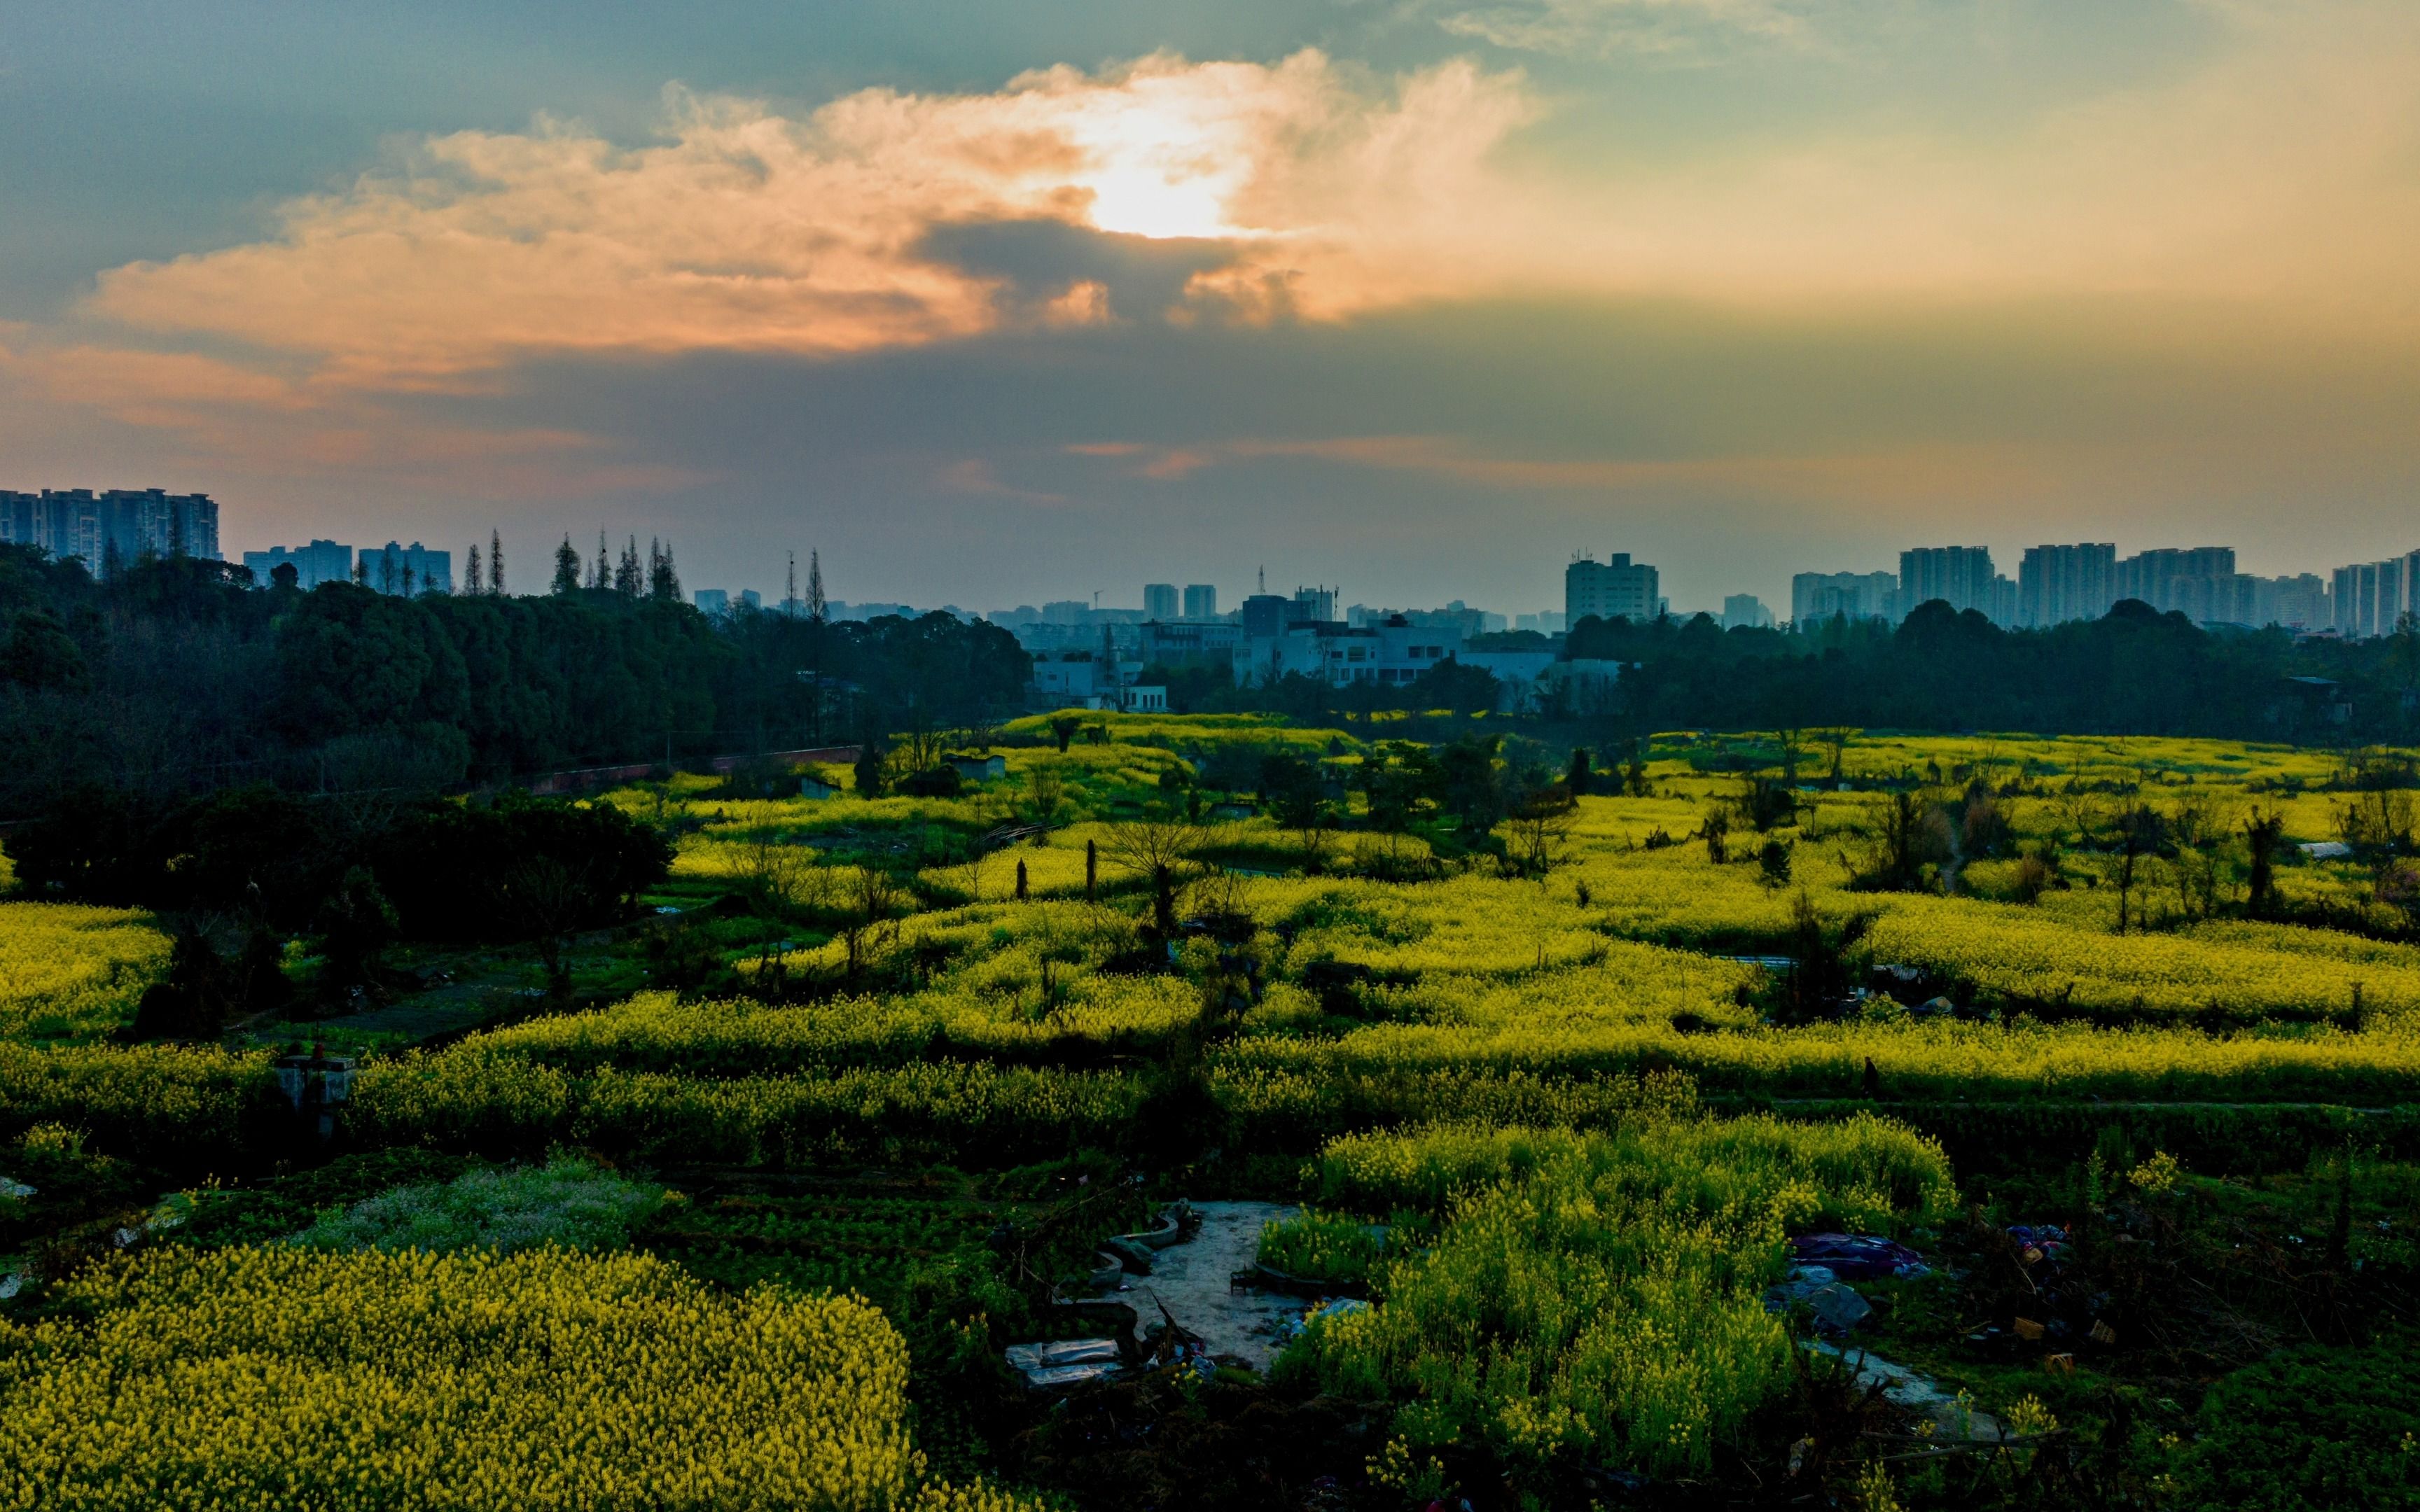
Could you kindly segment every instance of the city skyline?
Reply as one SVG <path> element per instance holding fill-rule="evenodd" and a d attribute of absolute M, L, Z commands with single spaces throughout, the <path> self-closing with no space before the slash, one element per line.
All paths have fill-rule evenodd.
<path fill-rule="evenodd" d="M 2420 604 L 2420 549 L 2315 571 L 2266 576 L 2241 570 L 2233 547 L 2146 548 L 2120 559 L 2116 543 L 2039 543 L 2024 549 L 2011 578 L 1987 545 L 1918 546 L 1899 551 L 1899 572 L 1798 570 L 1792 578 L 1785 616 L 1756 592 L 1726 592 L 1718 608 L 1671 603 L 1657 567 L 1619 551 L 1600 564 L 1591 551 L 1575 551 L 1564 568 L 1563 609 L 1472 609 L 1458 596 L 1437 611 L 1411 603 L 1350 606 L 1352 622 L 1450 610 L 1507 627 L 1553 629 L 1589 615 L 1708 614 L 1729 629 L 1836 617 L 1899 619 L 1916 604 L 1936 598 L 2015 628 L 2096 618 L 2118 601 L 2133 598 L 2207 624 L 2278 625 L 2365 636 L 2388 634 Z M 75 489 L 0 490 L 0 541 L 32 545 L 109 568 L 147 553 L 219 558 L 219 504 L 206 494 L 169 495 L 161 489 Z M 232 556 L 264 587 L 278 565 L 292 563 L 301 588 L 349 578 L 388 592 L 457 591 L 450 550 L 418 542 L 359 548 L 317 536 L 304 545 L 241 550 Z M 1244 609 L 1218 615 L 1217 584 L 1145 582 L 1139 609 L 1094 590 L 1088 598 L 969 609 L 955 604 L 930 606 L 1009 624 L 1082 624 L 1103 614 L 1117 622 L 1235 620 Z M 760 606 L 770 595 L 750 585 L 707 586 L 688 596 L 707 612 L 723 613 L 734 600 Z M 1336 618 L 1342 590 L 1325 586 L 1292 595 L 1326 605 L 1318 618 Z M 465 593 L 496 587 L 473 541 Z M 867 599 L 853 604 L 858 618 L 909 609 L 905 600 Z M 1264 564 L 1255 569 L 1254 592 L 1266 603 L 1283 600 L 1267 593 Z M 648 561 L 669 546 L 651 534 Z M 596 571 L 608 560 L 601 533 Z M 626 538 L 626 556 L 637 561 L 633 536 Z"/>
<path fill-rule="evenodd" d="M 1263 560 L 1407 601 L 1550 605 L 1575 548 L 1661 562 L 1673 602 L 1709 608 L 1744 590 L 1777 605 L 1795 570 L 1876 570 L 1912 542 L 1987 542 L 2005 562 L 2038 541 L 2230 542 L 2246 570 L 2273 576 L 2387 557 L 2420 501 L 2420 10 L 2381 0 L 2155 0 L 2118 11 L 2050 0 L 1916 9 L 1870 0 L 1178 7 L 728 5 L 710 26 L 631 8 L 397 6 L 370 17 L 147 0 L 118 8 L 32 7 L 0 44 L 0 486 L 93 477 L 161 482 L 230 501 L 229 552 L 318 537 L 417 537 L 458 551 L 500 530 L 512 562 L 535 565 L 564 532 L 677 536 L 691 579 L 766 588 L 766 552 L 815 547 L 869 598 L 1016 603 L 1130 581 L 1245 583 Z"/>

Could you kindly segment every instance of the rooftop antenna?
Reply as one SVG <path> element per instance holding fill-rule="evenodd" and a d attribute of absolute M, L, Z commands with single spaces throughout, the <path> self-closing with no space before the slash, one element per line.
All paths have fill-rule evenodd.
<path fill-rule="evenodd" d="M 1264 565 L 1259 569 L 1258 578 L 1258 592 L 1262 594 L 1265 594 L 1265 570 Z"/>

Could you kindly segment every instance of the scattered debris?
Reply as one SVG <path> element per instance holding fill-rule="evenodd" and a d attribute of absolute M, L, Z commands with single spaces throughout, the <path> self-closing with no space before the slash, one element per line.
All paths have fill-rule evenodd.
<path fill-rule="evenodd" d="M 1230 1288 L 1237 1291 L 1254 1289 L 1304 1298 L 1358 1297 L 1366 1294 L 1366 1284 L 1357 1281 L 1344 1281 L 1298 1276 L 1279 1270 L 1256 1259 L 1252 1263 L 1231 1273 Z"/>
<path fill-rule="evenodd" d="M 37 1194 L 37 1189 L 33 1186 L 0 1176 L 0 1197 L 21 1199 L 33 1196 Z"/>
<path fill-rule="evenodd" d="M 1119 1340 L 1106 1338 L 1011 1345 L 1003 1351 L 1007 1365 L 1024 1377 L 1031 1390 L 1061 1390 L 1114 1376 L 1124 1368 Z"/>
<path fill-rule="evenodd" d="M 1315 1327 L 1332 1319 L 1369 1310 L 1371 1305 L 1367 1301 L 1346 1298 L 1335 1298 L 1316 1304 L 1297 1318 L 1289 1318 L 1280 1321 L 1276 1330 L 1276 1338 L 1280 1349 Z"/>
<path fill-rule="evenodd" d="M 1802 1265 L 1827 1267 L 1837 1279 L 1864 1280 L 1890 1278 L 1911 1279 L 1931 1273 L 1931 1269 L 1915 1250 L 1896 1242 L 1875 1236 L 1827 1233 L 1800 1236 L 1791 1242 L 1795 1259 Z"/>
<path fill-rule="evenodd" d="M 1807 1342 L 1808 1350 L 1843 1361 L 1851 1369 L 1853 1382 L 1861 1388 L 1880 1384 L 1885 1399 L 1931 1421 L 1934 1440 L 1943 1443 L 1997 1442 L 2008 1437 L 2006 1427 L 1994 1417 L 1973 1410 L 1963 1393 L 1953 1394 L 1921 1373 L 1868 1352 L 1818 1340 Z"/>
<path fill-rule="evenodd" d="M 1140 1330 L 1137 1307 L 1115 1296 L 1053 1299 L 1052 1312 L 1110 1332 L 1113 1336 L 1078 1341 L 1086 1352 L 1076 1358 L 1063 1354 L 1077 1344 L 1024 1344 L 1009 1347 L 1004 1358 L 1036 1390 L 1064 1390 L 1094 1381 L 1119 1379 L 1155 1365 L 1179 1365 L 1208 1380 L 1222 1362 L 1263 1370 L 1275 1353 L 1277 1329 L 1299 1305 L 1286 1301 L 1232 1294 L 1228 1282 L 1236 1262 L 1254 1255 L 1264 1225 L 1291 1216 L 1292 1210 L 1266 1203 L 1242 1202 L 1190 1204 L 1181 1200 L 1167 1207 L 1153 1228 L 1104 1240 L 1088 1282 L 1094 1291 L 1147 1293 L 1160 1319 Z M 1127 1278 L 1148 1276 L 1148 1285 Z"/>
<path fill-rule="evenodd" d="M 1794 1265 L 1786 1280 L 1767 1289 L 1763 1302 L 1768 1312 L 1779 1313 L 1802 1303 L 1811 1310 L 1819 1332 L 1838 1336 L 1851 1332 L 1874 1311 L 1869 1302 L 1839 1280 L 1835 1271 L 1823 1265 Z"/>

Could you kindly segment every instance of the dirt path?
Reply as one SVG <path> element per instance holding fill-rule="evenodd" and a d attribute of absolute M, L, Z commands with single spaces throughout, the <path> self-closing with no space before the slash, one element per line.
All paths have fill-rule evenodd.
<path fill-rule="evenodd" d="M 1130 1278 L 1125 1296 L 1147 1322 L 1157 1320 L 1155 1296 L 1184 1327 L 1202 1336 L 1214 1354 L 1228 1353 L 1249 1359 L 1256 1369 L 1265 1369 L 1276 1352 L 1275 1327 L 1281 1319 L 1300 1316 L 1310 1304 L 1301 1299 L 1258 1291 L 1230 1292 L 1230 1273 L 1252 1263 L 1264 1223 L 1292 1217 L 1296 1210 L 1269 1202 L 1193 1203 L 1203 1223 L 1192 1241 L 1158 1251 L 1150 1276 Z"/>

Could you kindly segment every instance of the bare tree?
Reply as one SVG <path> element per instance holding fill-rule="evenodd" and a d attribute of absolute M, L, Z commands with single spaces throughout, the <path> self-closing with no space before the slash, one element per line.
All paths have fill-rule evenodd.
<path fill-rule="evenodd" d="M 1172 939 L 1176 932 L 1174 899 L 1177 886 L 1209 835 L 1205 825 L 1174 816 L 1152 816 L 1110 825 L 1104 847 L 1112 862 L 1147 878 L 1152 886 L 1154 927 L 1162 941 Z"/>
<path fill-rule="evenodd" d="M 547 972 L 550 996 L 559 1002 L 569 997 L 571 979 L 566 934 L 577 925 L 593 898 L 587 881 L 562 861 L 546 856 L 531 856 L 512 861 L 495 880 L 496 901 L 519 931 L 533 936 Z"/>
<path fill-rule="evenodd" d="M 761 917 L 784 923 L 791 922 L 822 900 L 829 888 L 830 873 L 815 862 L 812 850 L 791 842 L 769 826 L 757 830 L 749 841 L 738 872 L 741 887 L 752 910 Z"/>
<path fill-rule="evenodd" d="M 1562 858 L 1563 847 L 1575 825 L 1575 807 L 1569 801 L 1554 802 L 1554 794 L 1535 793 L 1518 807 L 1506 823 L 1509 858 L 1521 875 L 1544 879 Z M 1710 853 L 1718 842 L 1710 836 Z"/>
<path fill-rule="evenodd" d="M 2255 810 L 2243 825 L 2248 853 L 2246 914 L 2253 918 L 2265 918 L 2274 905 L 2274 856 L 2283 837 L 2284 818 L 2282 811 Z"/>
<path fill-rule="evenodd" d="M 980 837 L 968 842 L 966 850 L 946 869 L 954 883 L 962 889 L 970 903 L 980 903 L 983 899 L 982 881 L 992 855 Z"/>
<path fill-rule="evenodd" d="M 2136 805 L 2123 815 L 2117 825 L 2119 847 L 2118 933 L 2123 935 L 2128 930 L 2132 896 L 2143 880 L 2141 875 L 2145 859 L 2157 856 L 2168 844 L 2165 821 L 2147 805 Z"/>
<path fill-rule="evenodd" d="M 846 913 L 839 932 L 845 944 L 846 980 L 854 984 L 863 965 L 868 946 L 897 915 L 905 894 L 897 879 L 880 868 L 861 866 L 845 890 Z"/>
<path fill-rule="evenodd" d="M 1027 769 L 1027 785 L 1033 824 L 1047 827 L 1054 823 L 1065 801 L 1065 778 L 1058 763 L 1052 762 L 1038 762 Z"/>

